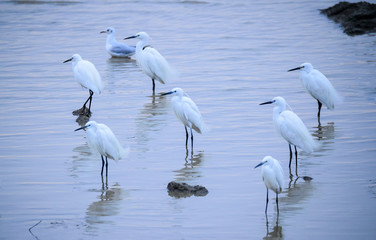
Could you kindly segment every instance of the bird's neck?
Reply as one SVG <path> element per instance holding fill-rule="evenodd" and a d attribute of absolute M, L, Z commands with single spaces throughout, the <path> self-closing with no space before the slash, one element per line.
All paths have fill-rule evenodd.
<path fill-rule="evenodd" d="M 114 34 L 111 34 L 107 36 L 107 42 L 106 40 L 107 44 L 110 44 L 116 41 L 115 38 Z"/>

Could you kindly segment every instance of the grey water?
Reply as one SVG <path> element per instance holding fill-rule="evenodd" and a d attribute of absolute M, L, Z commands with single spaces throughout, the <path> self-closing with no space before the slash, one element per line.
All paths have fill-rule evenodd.
<path fill-rule="evenodd" d="M 72 1 L 0 1 L 0 130 L 0 239 L 287 239 L 374 239 L 376 214 L 376 38 L 374 34 L 351 37 L 344 34 L 340 26 L 320 14 L 318 10 L 334 5 L 337 1 L 256 1 L 225 0 L 185 1 L 174 0 L 156 1 Z M 91 119 L 109 126 L 123 145 L 131 148 L 129 157 L 118 162 L 110 161 L 108 183 L 103 185 L 100 176 L 101 158 L 87 147 L 84 132 L 74 132 L 78 125 L 72 111 L 81 108 L 89 93 L 74 81 L 71 63 L 61 63 L 76 53 L 94 63 L 102 77 L 105 87 L 101 95 L 94 95 Z M 151 43 L 180 73 L 179 78 L 164 85 L 156 82 L 156 95 L 152 95 L 152 82 L 138 67 L 134 57 L 127 59 L 111 58 L 105 51 L 105 35 L 98 33 L 110 26 L 115 27 L 118 41 L 143 30 L 153 38 Z M 322 146 L 320 151 L 310 154 L 299 151 L 298 175 L 312 177 L 311 181 L 289 176 L 289 152 L 287 143 L 275 133 L 272 120 L 272 106 L 258 105 L 282 95 Z M 286 71 L 308 61 L 326 75 L 345 100 L 333 111 L 322 108 L 320 126 L 316 119 L 317 103 L 303 88 L 297 72 Z M 195 134 L 193 154 L 185 149 L 185 132 L 182 124 L 174 117 L 169 98 L 159 95 L 175 87 L 182 87 L 197 104 L 211 131 L 203 135 Z M 276 214 L 275 195 L 271 193 L 267 218 L 264 213 L 266 190 L 261 178 L 260 169 L 253 168 L 267 154 L 280 160 L 285 174 L 285 187 L 280 196 L 280 215 Z M 176 198 L 169 196 L 166 187 L 170 180 L 205 186 L 210 193 L 203 197 Z M 136 44 L 137 40 L 127 40 L 128 44 Z"/>

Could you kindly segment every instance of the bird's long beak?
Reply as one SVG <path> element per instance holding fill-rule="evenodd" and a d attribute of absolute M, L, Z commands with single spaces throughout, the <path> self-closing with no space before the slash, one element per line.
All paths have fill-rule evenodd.
<path fill-rule="evenodd" d="M 259 163 L 259 164 L 254 167 L 257 168 L 263 165 L 265 163 L 263 162 Z"/>
<path fill-rule="evenodd" d="M 271 104 L 275 102 L 273 101 L 269 101 L 261 103 L 259 105 Z"/>
<path fill-rule="evenodd" d="M 106 33 L 106 31 L 102 31 L 99 33 Z"/>
<path fill-rule="evenodd" d="M 73 131 L 79 131 L 80 130 L 85 129 L 89 126 L 85 126 L 78 128 Z"/>
<path fill-rule="evenodd" d="M 66 60 L 62 63 L 65 63 L 73 60 L 73 56 L 72 58 Z"/>
<path fill-rule="evenodd" d="M 133 35 L 135 36 L 132 36 L 124 38 L 124 40 L 135 38 L 137 38 L 137 36 Z"/>
<path fill-rule="evenodd" d="M 162 96 L 172 94 L 174 92 L 172 91 L 164 93 L 161 94 Z"/>
<path fill-rule="evenodd" d="M 303 67 L 298 67 L 288 70 L 288 72 L 298 70 L 299 70 Z"/>

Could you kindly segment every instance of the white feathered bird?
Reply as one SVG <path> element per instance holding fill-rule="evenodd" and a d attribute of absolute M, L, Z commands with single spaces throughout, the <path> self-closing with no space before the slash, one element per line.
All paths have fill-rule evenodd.
<path fill-rule="evenodd" d="M 193 150 L 193 134 L 192 129 L 201 134 L 207 130 L 207 128 L 205 124 L 202 116 L 197 106 L 189 96 L 180 88 L 174 88 L 169 92 L 162 94 L 163 95 L 174 94 L 171 100 L 174 112 L 177 118 L 184 124 L 186 133 L 186 148 L 188 143 L 188 134 L 187 127 L 189 127 L 191 135 L 191 147 Z"/>
<path fill-rule="evenodd" d="M 102 162 L 102 166 L 101 175 L 103 178 L 103 174 L 104 164 L 106 167 L 106 178 L 108 175 L 108 158 L 113 159 L 116 163 L 119 159 L 124 158 L 128 155 L 129 149 L 124 149 L 120 144 L 118 140 L 110 128 L 104 124 L 98 123 L 94 121 L 89 121 L 84 126 L 77 129 L 74 131 L 85 129 L 89 146 L 94 150 L 98 152 L 101 156 Z"/>
<path fill-rule="evenodd" d="M 267 209 L 269 200 L 268 197 L 268 190 L 270 189 L 276 193 L 276 201 L 277 211 L 279 214 L 278 195 L 278 194 L 282 192 L 283 186 L 284 176 L 282 168 L 278 160 L 270 156 L 267 156 L 263 158 L 263 160 L 259 164 L 254 167 L 256 168 L 262 166 L 261 174 L 262 176 L 263 181 L 267 189 L 266 204 L 265 210 L 265 214 L 267 214 Z"/>
<path fill-rule="evenodd" d="M 106 46 L 105 46 L 108 53 L 113 57 L 129 57 L 135 54 L 135 51 L 136 47 L 134 46 L 130 46 L 124 43 L 118 42 L 115 37 L 115 30 L 113 27 L 109 27 L 104 31 L 99 32 L 102 33 L 107 33 Z"/>
<path fill-rule="evenodd" d="M 324 104 L 328 109 L 333 110 L 338 104 L 342 102 L 342 98 L 337 92 L 331 83 L 326 77 L 326 76 L 316 69 L 314 69 L 311 63 L 302 63 L 299 67 L 288 70 L 291 71 L 300 70 L 300 79 L 303 85 L 313 98 L 317 100 L 318 104 L 318 120 L 320 123 L 320 115 L 322 104 Z"/>
<path fill-rule="evenodd" d="M 83 105 L 83 110 L 85 110 L 86 105 L 89 100 L 90 100 L 89 107 L 89 113 L 91 112 L 90 111 L 92 99 L 93 94 L 99 94 L 103 91 L 103 86 L 101 78 L 95 66 L 90 62 L 86 60 L 83 60 L 79 54 L 74 54 L 71 58 L 64 61 L 64 63 L 71 61 L 72 61 L 72 66 L 75 78 L 81 86 L 88 89 L 90 95 Z"/>
<path fill-rule="evenodd" d="M 170 65 L 165 59 L 156 49 L 149 45 L 149 40 L 150 38 L 148 34 L 144 32 L 140 32 L 135 35 L 123 39 L 128 39 L 135 38 L 140 39 L 136 46 L 136 60 L 138 65 L 143 71 L 147 75 L 152 79 L 153 89 L 153 93 L 155 90 L 155 80 L 157 80 L 161 83 L 164 84 L 168 81 L 172 79 L 177 77 L 177 73 Z"/>
<path fill-rule="evenodd" d="M 275 97 L 270 101 L 259 104 L 261 105 L 270 104 L 274 104 L 276 105 L 273 110 L 273 118 L 274 126 L 276 130 L 289 144 L 290 156 L 289 167 L 291 167 L 291 163 L 292 155 L 291 145 L 294 145 L 295 149 L 295 153 L 296 163 L 297 165 L 297 151 L 296 147 L 301 149 L 308 153 L 318 150 L 320 146 L 318 142 L 314 140 L 312 136 L 303 122 L 291 109 L 286 109 L 289 107 L 284 98 L 280 97 Z"/>

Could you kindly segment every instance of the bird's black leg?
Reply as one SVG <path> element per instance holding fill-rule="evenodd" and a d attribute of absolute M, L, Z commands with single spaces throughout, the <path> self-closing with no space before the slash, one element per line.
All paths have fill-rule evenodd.
<path fill-rule="evenodd" d="M 94 93 L 93 92 L 92 90 L 89 90 L 90 95 L 89 100 L 90 98 L 89 107 L 89 114 L 90 112 L 92 100 L 92 97 Z"/>
<path fill-rule="evenodd" d="M 191 136 L 191 152 L 193 152 L 193 136 L 192 127 L 190 128 Z"/>
<path fill-rule="evenodd" d="M 101 174 L 103 180 L 103 171 L 105 162 L 103 156 L 101 154 L 102 163 L 102 165 Z"/>
<path fill-rule="evenodd" d="M 291 169 L 291 165 L 292 153 L 291 146 L 289 143 L 290 156 L 289 165 L 290 170 Z"/>
<path fill-rule="evenodd" d="M 106 155 L 105 159 L 106 157 L 106 178 L 107 180 L 108 172 L 108 160 Z"/>
<path fill-rule="evenodd" d="M 265 211 L 265 215 L 267 215 L 268 201 L 269 203 L 268 194 L 268 188 L 267 190 L 266 203 Z"/>
<path fill-rule="evenodd" d="M 186 149 L 188 149 L 187 145 L 188 143 L 188 139 L 189 135 L 186 127 L 185 125 L 186 139 Z"/>
<path fill-rule="evenodd" d="M 298 168 L 298 164 L 297 155 L 298 155 L 296 146 L 294 146 L 295 150 L 295 154 L 296 166 L 296 176 L 298 176 L 297 170 Z"/>
<path fill-rule="evenodd" d="M 155 81 L 156 80 L 152 79 L 153 89 L 152 87 L 153 91 L 154 93 L 155 91 Z"/>
<path fill-rule="evenodd" d="M 317 100 L 318 104 L 318 112 L 317 117 L 318 115 L 318 121 L 320 121 L 320 115 L 322 104 L 319 100 Z"/>
<path fill-rule="evenodd" d="M 278 193 L 276 193 L 276 200 L 277 210 L 277 214 L 279 214 L 279 210 L 278 199 Z"/>

